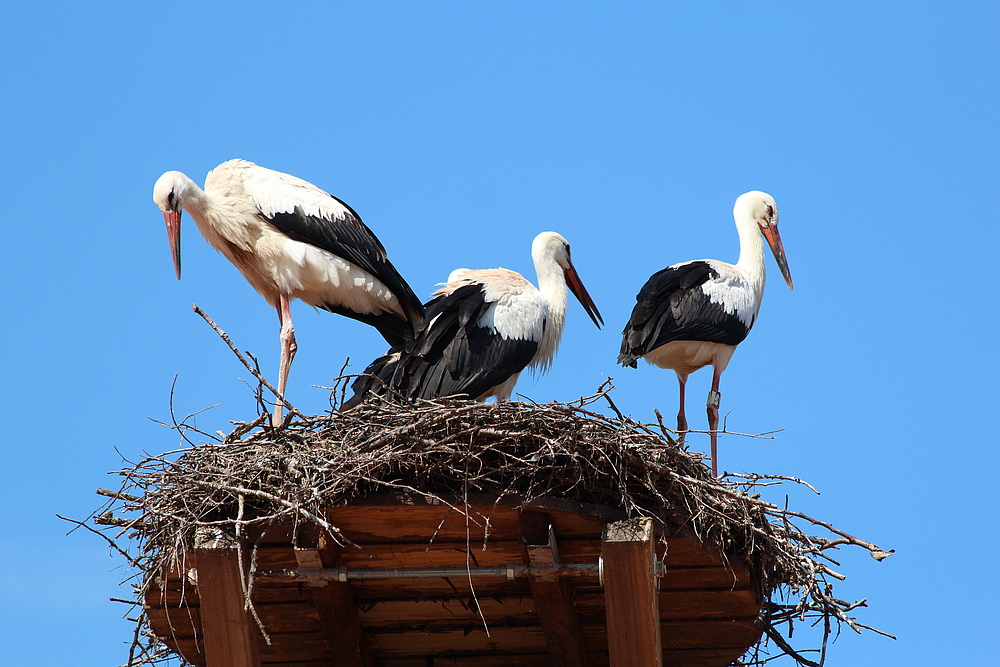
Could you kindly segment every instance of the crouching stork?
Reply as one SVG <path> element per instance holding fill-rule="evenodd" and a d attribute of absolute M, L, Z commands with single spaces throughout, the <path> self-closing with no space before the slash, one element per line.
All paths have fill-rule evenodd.
<path fill-rule="evenodd" d="M 413 340 L 374 361 L 352 386 L 355 394 L 341 409 L 348 409 L 360 403 L 370 394 L 383 395 L 389 392 L 408 399 L 452 396 L 477 400 L 509 398 L 522 370 L 530 366 L 544 373 L 550 367 L 560 342 L 567 311 L 567 287 L 573 291 L 594 323 L 600 327 L 604 322 L 572 264 L 569 243 L 556 232 L 543 232 L 533 240 L 532 253 L 538 279 L 538 288 L 516 272 L 501 268 L 482 270 L 457 269 L 424 307 L 426 311 Z"/>

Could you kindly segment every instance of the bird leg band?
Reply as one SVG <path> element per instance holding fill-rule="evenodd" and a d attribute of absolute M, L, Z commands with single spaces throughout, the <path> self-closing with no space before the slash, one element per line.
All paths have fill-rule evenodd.
<path fill-rule="evenodd" d="M 712 389 L 708 394 L 707 405 L 709 407 L 719 408 L 721 399 L 721 393 Z"/>

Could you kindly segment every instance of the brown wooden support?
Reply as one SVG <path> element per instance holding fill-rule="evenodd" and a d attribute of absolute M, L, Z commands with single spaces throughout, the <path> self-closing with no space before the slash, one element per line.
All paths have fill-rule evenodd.
<path fill-rule="evenodd" d="M 532 577 L 529 581 L 535 604 L 553 663 L 556 667 L 586 667 L 587 662 L 571 584 L 568 577 Z M 559 563 L 558 549 L 549 514 L 533 510 L 522 509 L 519 514 L 518 538 L 524 562 L 531 565 L 554 565 Z"/>
<path fill-rule="evenodd" d="M 196 549 L 197 569 L 197 585 L 200 602 L 200 613 L 205 654 L 208 667 L 260 667 L 259 632 L 253 617 L 245 608 L 244 588 L 241 582 L 240 556 L 234 538 L 221 534 L 199 535 L 199 543 Z"/>
<path fill-rule="evenodd" d="M 323 631 L 337 667 L 373 667 L 374 662 L 362 628 L 350 585 L 345 582 L 328 581 L 312 585 L 310 589 Z M 327 536 L 320 536 L 314 541 L 316 548 L 295 548 L 295 555 L 299 567 L 308 569 L 340 567 L 340 547 L 329 542 Z"/>
<path fill-rule="evenodd" d="M 606 524 L 602 538 L 603 576 L 605 592 L 610 662 L 611 667 L 659 667 L 663 664 L 655 567 L 654 534 L 652 519 L 636 518 Z"/>

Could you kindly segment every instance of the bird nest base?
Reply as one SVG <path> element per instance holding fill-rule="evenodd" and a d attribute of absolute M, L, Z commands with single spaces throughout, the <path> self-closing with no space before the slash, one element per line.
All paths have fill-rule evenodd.
<path fill-rule="evenodd" d="M 490 507 L 567 509 L 606 519 L 651 517 L 664 552 L 669 539 L 691 540 L 739 577 L 755 605 L 756 644 L 728 664 L 750 665 L 787 655 L 804 665 L 823 664 L 829 639 L 845 625 L 858 632 L 871 628 L 857 621 L 854 611 L 866 602 L 847 602 L 834 597 L 831 583 L 844 577 L 831 569 L 830 551 L 849 544 L 867 550 L 879 561 L 890 553 L 814 518 L 763 501 L 758 488 L 790 479 L 755 475 L 712 476 L 701 456 L 686 449 L 660 421 L 643 424 L 619 413 L 605 386 L 593 396 L 568 403 L 422 401 L 413 404 L 375 400 L 348 411 L 308 417 L 294 413 L 276 428 L 265 413 L 253 422 L 239 423 L 223 438 L 196 444 L 188 439 L 199 432 L 185 422 L 175 425 L 190 446 L 164 455 L 149 456 L 118 471 L 124 481 L 118 490 L 98 490 L 109 498 L 92 518 L 99 532 L 131 564 L 137 605 L 144 606 L 127 663 L 130 667 L 178 658 L 178 644 L 150 629 L 150 600 L 165 595 L 167 578 L 174 577 L 182 588 L 191 557 L 206 533 L 230 535 L 245 552 L 244 592 L 266 638 L 268 629 L 254 610 L 254 582 L 267 562 L 260 554 L 277 535 L 295 545 L 319 538 L 347 553 L 366 551 L 336 520 L 336 509 L 392 497 L 400 504 L 431 505 L 479 525 L 475 547 L 468 545 L 468 553 L 490 551 Z M 794 647 L 788 638 L 796 620 L 818 627 L 808 648 Z M 429 550 L 444 523 L 425 536 Z M 186 604 L 183 592 L 169 604 L 180 609 Z"/>

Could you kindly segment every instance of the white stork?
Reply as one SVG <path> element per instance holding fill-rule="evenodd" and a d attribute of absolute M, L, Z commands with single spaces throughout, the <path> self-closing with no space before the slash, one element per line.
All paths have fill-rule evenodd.
<path fill-rule="evenodd" d="M 708 396 L 707 407 L 711 438 L 712 473 L 717 475 L 717 434 L 720 400 L 719 381 L 738 345 L 746 338 L 758 315 L 765 286 L 765 267 L 762 237 L 766 238 L 789 289 L 793 286 L 778 228 L 778 211 L 774 199 L 764 192 L 751 191 L 740 196 L 736 201 L 733 212 L 740 240 L 740 257 L 735 265 L 711 259 L 691 261 L 673 265 L 651 276 L 636 297 L 637 302 L 625 327 L 618 363 L 635 368 L 637 358 L 644 358 L 653 365 L 674 370 L 679 382 L 680 406 L 677 418 L 678 430 L 683 435 L 688 429 L 684 411 L 686 382 L 689 374 L 707 365 L 715 367 L 712 386 Z"/>
<path fill-rule="evenodd" d="M 278 390 L 280 395 L 273 412 L 276 424 L 280 420 L 288 372 L 297 349 L 289 302 L 297 297 L 313 306 L 356 319 L 376 327 L 392 346 L 399 346 L 413 335 L 413 324 L 419 322 L 424 310 L 417 297 L 387 258 L 383 245 L 348 205 L 306 181 L 241 160 L 229 160 L 207 174 L 204 191 L 182 172 L 168 171 L 155 182 L 152 199 L 164 214 L 176 273 L 180 280 L 180 225 L 182 209 L 188 211 L 208 243 L 233 263 L 256 291 L 279 313 L 281 348 Z"/>
<path fill-rule="evenodd" d="M 417 337 L 400 350 L 393 350 L 373 362 L 353 386 L 355 394 L 341 409 L 348 409 L 360 403 L 368 393 L 383 394 L 390 390 L 407 398 L 428 398 L 460 396 L 482 401 L 492 396 L 508 399 L 522 370 L 529 365 L 542 372 L 548 369 L 560 343 L 567 310 L 567 286 L 571 289 L 599 329 L 603 320 L 572 264 L 569 243 L 557 232 L 543 232 L 533 240 L 532 255 L 538 279 L 538 289 L 517 272 L 502 268 L 481 270 L 457 269 L 425 305 L 425 317 L 417 327 Z"/>

